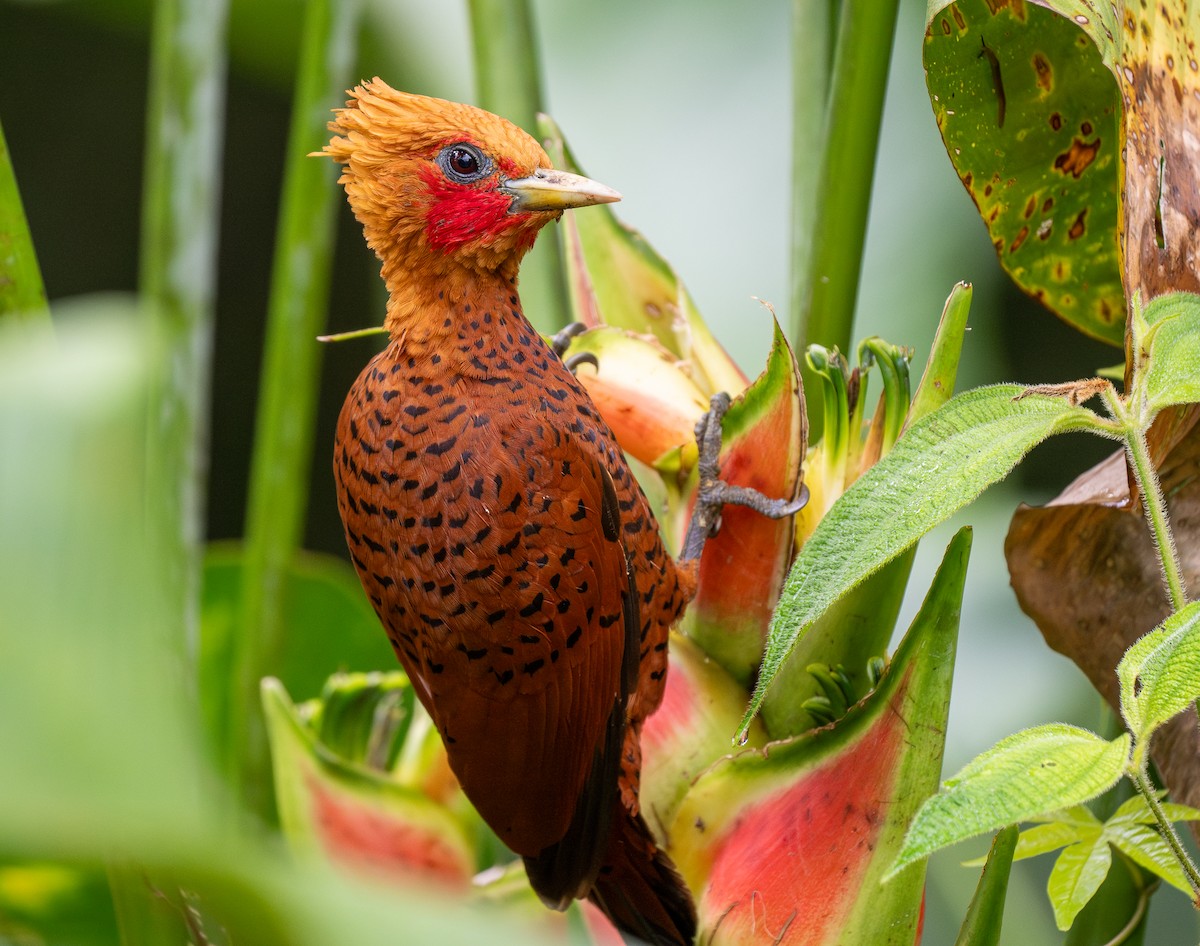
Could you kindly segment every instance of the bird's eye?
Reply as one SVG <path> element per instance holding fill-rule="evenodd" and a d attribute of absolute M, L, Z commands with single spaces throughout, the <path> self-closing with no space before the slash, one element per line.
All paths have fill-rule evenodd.
<path fill-rule="evenodd" d="M 464 143 L 448 146 L 438 156 L 438 163 L 448 178 L 458 183 L 472 183 L 486 176 L 491 171 L 491 163 L 478 148 Z"/>

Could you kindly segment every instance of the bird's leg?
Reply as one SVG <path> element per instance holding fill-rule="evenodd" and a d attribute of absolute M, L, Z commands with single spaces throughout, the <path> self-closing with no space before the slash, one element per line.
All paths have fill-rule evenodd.
<path fill-rule="evenodd" d="M 578 321 L 568 325 L 551 337 L 550 342 L 552 350 L 563 362 L 565 367 L 574 374 L 577 370 L 578 366 L 586 363 L 598 368 L 598 360 L 595 354 L 591 352 L 582 352 L 567 358 L 563 357 L 570 346 L 574 338 L 587 330 L 587 326 L 583 323 Z"/>
<path fill-rule="evenodd" d="M 679 560 L 683 562 L 699 559 L 705 542 L 719 530 L 721 509 L 728 504 L 745 506 L 769 518 L 779 519 L 794 515 L 804 507 L 808 500 L 808 489 L 802 485 L 799 497 L 790 501 L 768 497 L 756 489 L 728 484 L 720 479 L 719 456 L 722 444 L 722 420 L 732 401 L 727 393 L 719 392 L 711 397 L 710 410 L 701 417 L 695 427 L 698 452 L 699 485 L 695 504 Z"/>

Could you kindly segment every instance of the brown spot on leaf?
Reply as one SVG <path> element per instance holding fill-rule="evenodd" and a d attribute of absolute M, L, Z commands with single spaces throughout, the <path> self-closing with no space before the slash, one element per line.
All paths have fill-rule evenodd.
<path fill-rule="evenodd" d="M 969 171 L 963 176 L 962 180 L 965 187 L 969 190 L 971 189 L 973 182 L 973 173 Z"/>
<path fill-rule="evenodd" d="M 1028 236 L 1029 232 L 1028 227 L 1023 226 L 1014 238 L 1009 250 L 1010 253 L 1015 253 L 1020 247 Z"/>
<path fill-rule="evenodd" d="M 943 17 L 941 21 L 943 34 L 947 36 L 951 35 L 952 30 L 950 24 L 948 20 Z"/>
<path fill-rule="evenodd" d="M 1085 120 L 1081 123 L 1080 128 L 1081 134 L 1085 137 L 1090 136 L 1093 131 L 1093 127 L 1091 123 Z"/>
<path fill-rule="evenodd" d="M 1107 324 L 1111 324 L 1114 320 L 1116 312 L 1107 299 L 1102 297 L 1099 301 L 1097 307 L 1099 318 Z"/>
<path fill-rule="evenodd" d="M 1029 219 L 1037 209 L 1037 203 L 1036 194 L 1030 196 L 1023 213 L 1024 219 Z"/>
<path fill-rule="evenodd" d="M 965 19 L 958 5 L 956 4 L 952 6 L 952 14 L 960 30 L 966 30 L 967 26 Z"/>
<path fill-rule="evenodd" d="M 1078 180 L 1087 168 L 1095 159 L 1100 147 L 1101 139 L 1088 143 L 1076 137 L 1067 151 L 1057 156 L 1054 162 L 1055 169 L 1065 174 L 1070 174 Z"/>
<path fill-rule="evenodd" d="M 1051 65 L 1049 61 L 1042 53 L 1038 52 L 1033 55 L 1032 60 L 1032 64 L 1036 77 L 1036 83 L 1044 92 L 1048 93 L 1052 90 L 1053 84 L 1053 75 Z"/>
<path fill-rule="evenodd" d="M 1088 212 L 1088 208 L 1083 208 L 1075 219 L 1068 231 L 1068 238 L 1071 240 L 1076 240 L 1083 236 L 1086 230 L 1086 223 L 1085 219 Z"/>
<path fill-rule="evenodd" d="M 1058 131 L 1062 128 L 1063 122 L 1061 114 L 1057 112 L 1053 112 L 1049 117 L 1049 124 L 1054 131 Z"/>
<path fill-rule="evenodd" d="M 990 183 L 984 186 L 983 193 L 985 197 L 989 197 L 992 193 L 993 189 Z"/>
<path fill-rule="evenodd" d="M 1043 215 L 1048 214 L 1054 205 L 1054 201 L 1052 197 L 1048 197 L 1044 202 L 1042 206 L 1042 211 Z"/>

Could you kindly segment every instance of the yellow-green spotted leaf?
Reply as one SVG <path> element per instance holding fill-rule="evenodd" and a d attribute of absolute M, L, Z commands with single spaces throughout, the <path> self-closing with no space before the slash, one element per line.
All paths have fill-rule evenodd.
<path fill-rule="evenodd" d="M 1140 744 L 1145 743 L 1156 728 L 1185 709 L 1200 696 L 1200 602 L 1193 602 L 1169 617 L 1159 626 L 1136 642 L 1126 653 L 1117 668 L 1120 685 L 1122 714 Z"/>
<path fill-rule="evenodd" d="M 1113 62 L 1111 24 L 1081 2 L 1056 2 L 1062 14 L 1026 1 L 930 0 L 923 56 L 930 97 L 947 152 L 986 225 L 1002 265 L 1020 287 L 1083 332 L 1114 344 L 1122 344 L 1125 308 L 1118 238 L 1120 179 L 1119 89 L 1106 61 Z"/>

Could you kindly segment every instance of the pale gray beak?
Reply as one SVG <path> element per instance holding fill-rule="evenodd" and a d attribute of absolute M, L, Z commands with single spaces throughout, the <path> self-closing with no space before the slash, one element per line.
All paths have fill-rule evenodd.
<path fill-rule="evenodd" d="M 618 201 L 622 198 L 618 192 L 604 185 L 585 177 L 556 169 L 538 169 L 530 176 L 504 182 L 500 189 L 514 197 L 510 212 L 555 212 L 567 209 Z"/>

